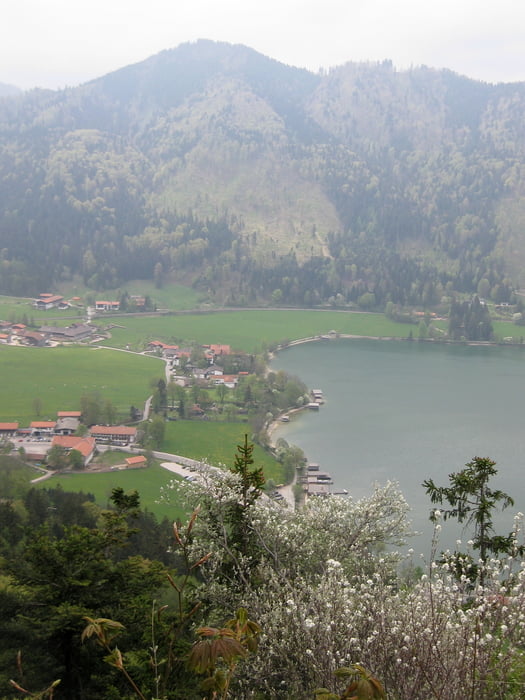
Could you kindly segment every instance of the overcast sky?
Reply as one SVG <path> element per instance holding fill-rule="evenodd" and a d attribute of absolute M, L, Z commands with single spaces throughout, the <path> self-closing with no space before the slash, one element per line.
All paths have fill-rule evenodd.
<path fill-rule="evenodd" d="M 203 38 L 244 44 L 282 62 L 316 71 L 350 61 L 376 61 L 390 58 L 398 69 L 424 64 L 438 68 L 446 67 L 466 76 L 490 82 L 525 81 L 525 2 L 521 0 L 23 0 L 0 0 L 0 81 L 24 88 L 39 87 L 56 88 L 76 85 L 185 42 Z"/>

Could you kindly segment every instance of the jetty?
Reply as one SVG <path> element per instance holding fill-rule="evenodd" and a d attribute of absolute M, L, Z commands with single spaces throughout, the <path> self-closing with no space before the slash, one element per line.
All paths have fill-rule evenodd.
<path fill-rule="evenodd" d="M 316 463 L 310 463 L 304 468 L 302 476 L 298 479 L 302 486 L 305 497 L 316 496 L 343 495 L 347 494 L 346 490 L 335 492 L 331 491 L 334 483 L 330 473 L 321 470 L 320 465 Z"/>

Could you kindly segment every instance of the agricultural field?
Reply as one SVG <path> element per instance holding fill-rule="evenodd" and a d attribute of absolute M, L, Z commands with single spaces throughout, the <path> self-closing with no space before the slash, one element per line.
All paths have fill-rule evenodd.
<path fill-rule="evenodd" d="M 123 348 L 127 346 L 136 350 L 143 350 L 146 341 L 156 339 L 171 343 L 177 343 L 194 341 L 201 344 L 210 343 L 230 344 L 233 349 L 248 352 L 257 352 L 267 346 L 284 341 L 325 334 L 332 330 L 345 334 L 386 337 L 407 337 L 410 331 L 417 334 L 417 326 L 391 321 L 382 314 L 349 312 L 302 310 L 272 310 L 268 309 L 167 315 L 159 317 L 121 317 L 117 322 L 120 327 L 112 329 L 110 339 L 103 344 L 112 347 Z"/>
<path fill-rule="evenodd" d="M 110 400 L 119 415 L 129 416 L 130 405 L 142 406 L 150 391 L 149 383 L 152 378 L 164 377 L 164 363 L 157 358 L 109 350 L 83 347 L 29 348 L 0 345 L 0 380 L 2 388 L 0 395 L 0 421 L 20 421 L 21 425 L 27 425 L 31 420 L 55 418 L 57 410 L 79 410 L 80 398 L 83 394 L 99 393 L 103 400 Z M 39 407 L 38 415 L 35 410 L 37 402 Z"/>
<path fill-rule="evenodd" d="M 141 507 L 155 514 L 157 518 L 167 517 L 172 520 L 179 518 L 184 519 L 186 514 L 183 509 L 176 505 L 160 502 L 161 488 L 180 477 L 159 466 L 153 466 L 141 469 L 102 472 L 82 473 L 57 476 L 39 483 L 38 488 L 51 488 L 62 487 L 64 491 L 83 492 L 93 494 L 97 503 L 103 507 L 108 506 L 112 488 L 121 487 L 126 491 L 136 490 L 140 493 Z"/>

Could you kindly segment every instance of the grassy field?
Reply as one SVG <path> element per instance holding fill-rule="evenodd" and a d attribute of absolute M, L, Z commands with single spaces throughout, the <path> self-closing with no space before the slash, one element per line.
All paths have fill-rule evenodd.
<path fill-rule="evenodd" d="M 194 341 L 198 343 L 219 343 L 231 345 L 234 349 L 249 352 L 260 350 L 263 346 L 282 341 L 325 334 L 332 330 L 345 334 L 386 337 L 407 337 L 410 331 L 417 334 L 417 326 L 399 323 L 389 320 L 382 314 L 303 310 L 248 310 L 193 314 L 180 314 L 158 317 L 139 317 L 121 318 L 117 323 L 124 327 L 112 329 L 112 337 L 105 345 L 122 348 L 128 345 L 133 349 L 143 350 L 145 340 L 156 339 L 171 342 Z"/>
<path fill-rule="evenodd" d="M 85 313 L 83 309 L 73 308 L 65 310 L 54 309 L 46 311 L 41 311 L 34 309 L 32 305 L 33 299 L 0 296 L 0 319 L 8 321 L 21 322 L 24 315 L 27 320 L 32 320 L 38 325 L 44 324 L 61 325 L 68 325 L 73 319 L 81 317 Z"/>
<path fill-rule="evenodd" d="M 163 447 L 164 451 L 200 460 L 207 460 L 212 464 L 226 464 L 229 468 L 233 463 L 238 444 L 244 442 L 244 435 L 247 434 L 250 441 L 250 427 L 244 424 L 234 423 L 219 423 L 212 421 L 179 421 L 166 423 L 166 432 Z M 278 484 L 283 480 L 281 465 L 256 444 L 254 451 L 255 466 L 262 466 L 267 480 L 271 479 Z"/>
<path fill-rule="evenodd" d="M 161 489 L 173 480 L 179 477 L 159 466 L 153 466 L 148 468 L 141 469 L 92 473 L 83 473 L 58 476 L 39 483 L 39 488 L 55 488 L 59 485 L 66 491 L 83 492 L 93 494 L 97 503 L 104 508 L 108 505 L 112 489 L 116 487 L 122 487 L 126 492 L 135 489 L 140 493 L 141 507 L 154 513 L 158 518 L 167 517 L 173 520 L 178 518 L 185 519 L 185 513 L 178 505 L 159 502 Z"/>
<path fill-rule="evenodd" d="M 164 376 L 164 364 L 156 358 L 109 350 L 79 347 L 29 348 L 0 345 L 0 421 L 19 421 L 26 426 L 31 420 L 55 417 L 57 410 L 78 410 L 80 398 L 83 394 L 98 392 L 104 400 L 109 399 L 118 411 L 128 415 L 130 405 L 140 406 L 150 393 L 149 382 L 152 377 Z M 35 415 L 33 403 L 36 398 L 41 400 L 40 416 Z"/>
<path fill-rule="evenodd" d="M 79 296 L 81 307 L 74 306 L 65 310 L 52 309 L 45 311 L 40 311 L 33 308 L 33 298 L 0 296 L 0 319 L 20 321 L 24 314 L 38 324 L 44 323 L 63 324 L 75 318 L 84 317 L 86 312 L 84 299 L 87 294 L 94 296 L 98 299 L 118 300 L 125 290 L 131 295 L 144 296 L 149 296 L 159 308 L 168 309 L 174 311 L 194 309 L 198 307 L 200 302 L 198 293 L 192 288 L 177 284 L 167 284 L 159 289 L 150 281 L 140 280 L 131 281 L 119 289 L 101 291 L 96 293 L 79 283 L 70 283 L 62 285 L 61 289 L 57 292 L 68 300 Z"/>

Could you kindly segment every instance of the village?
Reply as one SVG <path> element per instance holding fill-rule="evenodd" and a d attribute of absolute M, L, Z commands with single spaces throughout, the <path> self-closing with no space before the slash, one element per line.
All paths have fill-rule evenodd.
<path fill-rule="evenodd" d="M 86 469 L 99 450 L 120 449 L 137 453 L 123 459 L 122 468 L 137 468 L 147 466 L 147 460 L 141 452 L 144 447 L 144 423 L 155 413 L 170 421 L 182 418 L 208 420 L 223 411 L 225 392 L 236 390 L 245 379 L 243 398 L 234 409 L 227 403 L 228 419 L 247 419 L 247 414 L 257 409 L 257 401 L 248 378 L 263 374 L 253 355 L 235 351 L 227 344 L 212 344 L 181 346 L 159 340 L 147 340 L 141 354 L 154 356 L 165 361 L 165 380 L 160 380 L 162 389 L 146 400 L 143 411 L 132 406 L 131 418 L 120 425 L 85 425 L 81 410 L 58 411 L 54 420 L 34 420 L 27 426 L 20 426 L 18 422 L 0 422 L 0 443 L 11 444 L 12 449 L 34 464 L 65 468 Z M 88 310 L 88 321 L 64 326 L 42 325 L 36 330 L 23 323 L 0 321 L 0 342 L 14 346 L 51 347 L 56 345 L 95 344 L 107 337 L 91 320 L 94 310 Z M 315 389 L 294 401 L 293 405 L 276 408 L 273 414 L 266 412 L 265 427 L 271 434 L 279 422 L 287 423 L 296 410 L 317 410 L 324 401 L 322 391 Z M 329 474 L 321 472 L 318 465 L 305 465 L 297 479 L 305 495 L 329 495 L 332 491 L 333 482 Z M 43 293 L 31 303 L 34 308 L 43 311 L 68 308 L 79 303 L 78 297 L 67 301 L 62 295 Z M 120 310 L 119 302 L 101 300 L 96 302 L 94 309 L 97 314 L 108 314 Z M 213 389 L 212 395 L 221 397 L 220 401 L 207 400 L 211 393 L 207 389 Z M 133 297 L 133 303 L 140 306 L 144 298 Z"/>

